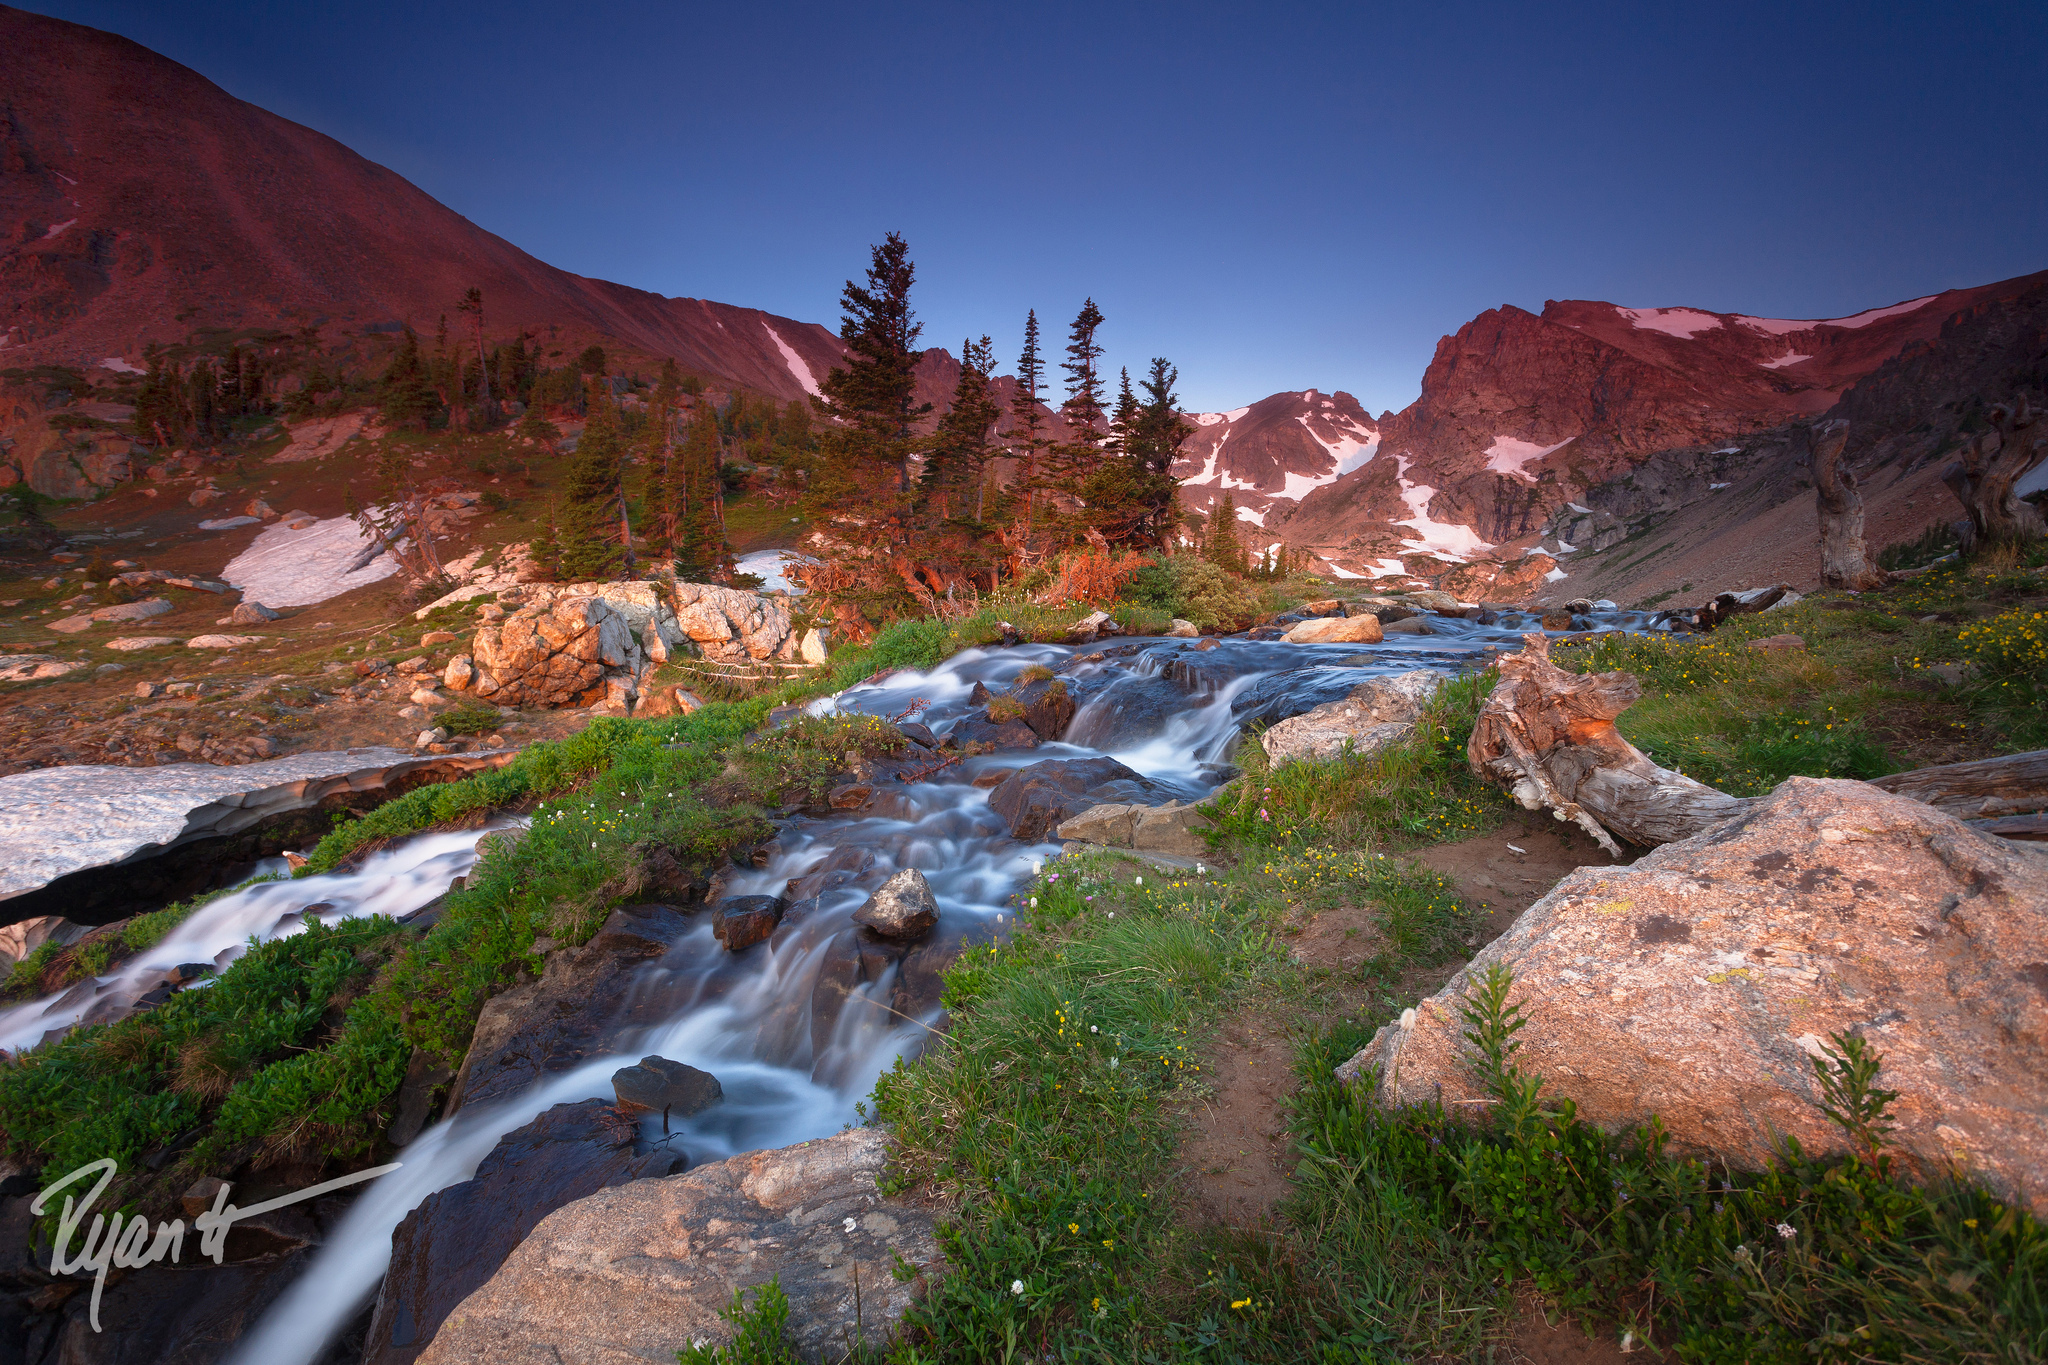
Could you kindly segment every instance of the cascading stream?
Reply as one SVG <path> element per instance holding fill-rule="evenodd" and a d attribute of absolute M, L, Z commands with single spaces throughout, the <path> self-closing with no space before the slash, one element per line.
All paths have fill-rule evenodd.
<path fill-rule="evenodd" d="M 1246 722 L 1277 719 L 1341 697 L 1365 679 L 1430 666 L 1453 672 L 1519 642 L 1516 628 L 1433 618 L 1431 637 L 1392 636 L 1382 645 L 1289 645 L 1276 642 L 1158 640 L 965 651 L 931 670 L 901 670 L 813 704 L 810 709 L 895 717 L 911 711 L 940 734 L 975 710 L 968 699 L 977 682 L 998 693 L 1031 664 L 1049 665 L 1065 677 L 1078 705 L 1064 741 L 963 759 L 920 782 L 889 787 L 865 814 L 797 815 L 784 824 L 770 863 L 729 876 L 724 895 L 788 895 L 797 881 L 811 900 L 766 943 L 733 955 L 714 941 L 706 915 L 634 977 L 633 992 L 660 1003 L 663 1022 L 615 1037 L 609 1054 L 537 1081 L 515 1095 L 471 1103 L 400 1151 L 402 1168 L 367 1187 L 300 1277 L 236 1348 L 235 1365 L 308 1365 L 361 1308 L 389 1264 L 392 1228 L 428 1195 L 470 1177 L 500 1139 L 557 1103 L 610 1097 L 612 1072 L 652 1052 L 718 1075 L 725 1100 L 676 1124 L 672 1140 L 694 1164 L 825 1135 L 856 1118 L 855 1106 L 897 1057 L 916 1054 L 934 1018 L 904 1018 L 890 1006 L 897 968 L 852 988 L 832 1019 L 812 1008 L 819 980 L 855 911 L 878 885 L 903 867 L 923 871 L 942 909 L 937 938 L 948 946 L 998 937 L 1008 929 L 1008 900 L 1058 845 L 1020 843 L 988 805 L 991 775 L 1049 758 L 1107 756 L 1197 798 L 1227 778 L 1230 748 Z M 290 932 L 302 907 L 323 900 L 322 917 L 416 909 L 472 864 L 476 832 L 423 835 L 376 855 L 354 873 L 252 887 L 207 907 L 133 965 L 134 976 L 186 961 L 228 961 L 248 935 Z M 35 1039 L 79 1014 L 68 994 L 0 1014 L 0 1041 Z"/>

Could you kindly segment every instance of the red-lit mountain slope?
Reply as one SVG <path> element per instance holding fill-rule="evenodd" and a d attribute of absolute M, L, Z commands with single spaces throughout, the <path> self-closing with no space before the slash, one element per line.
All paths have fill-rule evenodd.
<path fill-rule="evenodd" d="M 96 364 L 109 357 L 137 358 L 146 342 L 180 340 L 195 329 L 300 325 L 324 319 L 337 328 L 406 321 L 426 331 L 473 285 L 482 289 L 493 334 L 525 328 L 564 339 L 604 339 L 787 399 L 811 389 L 842 354 L 837 338 L 824 327 L 716 302 L 663 296 L 557 270 L 461 217 L 391 171 L 367 161 L 333 139 L 236 99 L 190 69 L 113 34 L 0 6 L 0 364 Z"/>

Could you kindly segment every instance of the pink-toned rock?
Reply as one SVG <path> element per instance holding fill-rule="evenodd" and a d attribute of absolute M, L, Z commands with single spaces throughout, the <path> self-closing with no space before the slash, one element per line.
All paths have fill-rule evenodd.
<path fill-rule="evenodd" d="M 1383 638 L 1382 626 L 1375 615 L 1366 613 L 1354 616 L 1312 619 L 1297 623 L 1282 637 L 1285 642 L 1309 644 L 1334 643 L 1379 643 Z"/>
<path fill-rule="evenodd" d="M 1482 1104 L 1487 1096 L 1471 1065 L 1458 1008 L 1489 963 L 1508 964 L 1523 1017 L 1517 1064 L 1544 1077 L 1547 1094 L 1573 1099 L 1582 1118 L 1615 1132 L 1661 1118 L 1676 1146 L 1746 1168 L 1762 1167 L 1782 1133 L 1811 1151 L 1843 1151 L 1847 1139 L 1823 1114 L 1811 1057 L 1833 1033 L 1858 1032 L 1884 1060 L 1877 1084 L 1897 1092 L 1895 1143 L 1924 1179 L 1954 1167 L 2040 1215 L 2048 1213 L 2048 859 L 1977 831 L 1929 806 L 1856 781 L 1792 778 L 1732 822 L 1656 849 L 1631 866 L 1583 868 L 1569 875 L 1414 1013 L 1409 1027 L 1387 1026 L 1337 1073 L 1352 1081 L 1375 1068 L 1383 1103 Z"/>
<path fill-rule="evenodd" d="M 1749 640 L 1746 647 L 1760 651 L 1775 652 L 1797 650 L 1802 651 L 1806 648 L 1804 638 L 1797 634 L 1785 633 Z"/>
<path fill-rule="evenodd" d="M 633 678 L 641 667 L 642 655 L 624 616 L 601 597 L 567 597 L 522 608 L 503 621 L 478 627 L 470 656 L 459 656 L 444 673 L 444 683 L 501 705 L 556 707 L 588 703 L 589 694 L 607 695 L 610 677 Z M 460 663 L 466 657 L 470 675 L 464 680 Z"/>

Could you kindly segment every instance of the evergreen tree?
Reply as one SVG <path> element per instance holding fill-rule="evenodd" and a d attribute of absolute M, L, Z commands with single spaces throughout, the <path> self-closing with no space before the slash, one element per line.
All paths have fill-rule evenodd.
<path fill-rule="evenodd" d="M 1001 412 L 990 387 L 993 358 L 991 339 L 985 335 L 977 342 L 970 340 L 963 342 L 961 371 L 948 413 L 941 421 L 934 447 L 926 463 L 921 490 L 924 502 L 942 517 L 967 516 L 978 521 L 981 517 L 984 475 L 992 454 L 990 436 Z"/>
<path fill-rule="evenodd" d="M 1241 576 L 1248 572 L 1247 556 L 1240 537 L 1237 508 L 1233 497 L 1225 490 L 1211 510 L 1202 552 L 1204 557 L 1226 571 Z"/>
<path fill-rule="evenodd" d="M 559 534 L 559 503 L 550 496 L 545 513 L 529 545 L 528 554 L 536 569 L 547 582 L 561 578 L 561 552 Z"/>
<path fill-rule="evenodd" d="M 1170 472 L 1181 447 L 1193 430 L 1180 413 L 1179 400 L 1173 390 L 1178 378 L 1177 370 L 1164 357 L 1155 357 L 1143 383 L 1144 401 L 1136 407 L 1123 442 L 1123 455 L 1132 465 L 1144 511 L 1144 540 L 1168 550 L 1179 525 L 1178 484 Z"/>
<path fill-rule="evenodd" d="M 192 417 L 192 424 L 198 444 L 211 445 L 218 433 L 216 428 L 215 397 L 217 389 L 217 378 L 210 359 L 202 358 L 194 364 L 188 379 L 188 408 Z"/>
<path fill-rule="evenodd" d="M 706 583 L 724 576 L 729 557 L 725 548 L 720 504 L 719 439 L 716 419 L 708 403 L 700 402 L 677 460 L 677 529 L 673 540 L 675 572 L 681 580 Z"/>
<path fill-rule="evenodd" d="M 588 419 L 564 479 L 562 507 L 557 535 L 562 573 L 573 581 L 610 578 L 617 570 L 621 556 L 612 532 L 623 467 L 624 446 L 614 406 L 600 377 L 591 379 L 587 395 Z"/>
<path fill-rule="evenodd" d="M 550 452 L 554 451 L 561 437 L 560 429 L 547 417 L 545 407 L 536 384 L 533 398 L 515 429 L 515 434 L 523 438 L 534 440 Z"/>
<path fill-rule="evenodd" d="M 1017 482 L 1023 493 L 1027 532 L 1035 517 L 1036 496 L 1045 473 L 1046 453 L 1051 443 L 1047 435 L 1042 395 L 1043 363 L 1039 348 L 1039 329 L 1034 310 L 1028 310 L 1023 351 L 1018 364 L 1017 387 L 1011 402 L 1013 421 L 1009 450 L 1018 467 Z"/>
<path fill-rule="evenodd" d="M 673 561 L 680 529 L 680 488 L 674 436 L 674 414 L 679 395 L 679 376 L 673 359 L 665 360 L 650 402 L 642 437 L 645 454 L 642 511 L 650 553 L 657 562 Z"/>
<path fill-rule="evenodd" d="M 139 441 L 167 449 L 175 443 L 183 429 L 182 381 L 175 363 L 167 364 L 160 349 L 152 346 L 147 353 L 147 370 L 138 391 L 133 422 L 135 437 Z"/>
<path fill-rule="evenodd" d="M 915 343 L 922 330 L 908 302 L 915 271 L 901 234 L 890 233 L 883 244 L 873 247 L 865 287 L 847 280 L 842 296 L 843 319 L 840 334 L 850 353 L 847 365 L 834 367 L 820 386 L 826 411 L 844 425 L 833 432 L 841 473 L 877 503 L 895 502 L 899 511 L 910 496 L 910 460 L 916 446 L 911 424 L 931 411 L 931 404 L 914 405 L 915 366 L 921 354 Z M 894 498 L 889 498 L 879 476 L 894 471 Z"/>
<path fill-rule="evenodd" d="M 491 402 L 493 396 L 490 385 L 490 373 L 484 345 L 483 326 L 483 297 L 480 289 L 473 286 L 466 290 L 464 297 L 457 305 L 458 311 L 470 315 L 473 324 L 478 380 L 477 392 L 480 399 L 487 403 Z"/>
<path fill-rule="evenodd" d="M 408 326 L 399 347 L 393 354 L 380 388 L 380 407 L 387 422 L 396 427 L 412 426 L 425 429 L 439 407 L 415 333 Z"/>
<path fill-rule="evenodd" d="M 1103 386 L 1098 366 L 1102 351 L 1095 334 L 1105 319 L 1090 299 L 1085 301 L 1070 330 L 1070 338 L 1062 368 L 1067 374 L 1067 396 L 1060 413 L 1069 438 L 1052 448 L 1051 485 L 1070 498 L 1083 499 L 1082 485 L 1098 471 L 1106 437 Z"/>

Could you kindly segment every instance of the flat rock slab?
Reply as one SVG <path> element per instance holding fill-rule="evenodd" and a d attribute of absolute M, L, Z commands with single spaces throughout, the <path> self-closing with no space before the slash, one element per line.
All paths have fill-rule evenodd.
<path fill-rule="evenodd" d="M 990 808 L 1005 820 L 1014 838 L 1033 843 L 1047 838 L 1062 822 L 1099 804 L 1158 804 L 1180 793 L 1105 755 L 1083 759 L 1048 759 L 1014 771 L 990 791 Z"/>
<path fill-rule="evenodd" d="M 152 856 L 182 842 L 237 833 L 273 815 L 314 806 L 333 792 L 370 790 L 427 767 L 462 772 L 502 765 L 515 750 L 418 756 L 386 747 L 307 753 L 245 765 L 176 764 L 150 768 L 85 765 L 48 768 L 0 778 L 0 901 L 35 890 L 71 872 Z"/>
<path fill-rule="evenodd" d="M 1349 1081 L 1376 1067 L 1383 1103 L 1485 1103 L 1486 1092 L 1471 1066 L 1459 1008 L 1489 964 L 1508 964 L 1524 1018 L 1518 1064 L 1544 1077 L 1546 1094 L 1574 1099 L 1583 1119 L 1615 1132 L 1662 1119 L 1676 1147 L 1756 1170 L 1768 1161 L 1778 1134 L 1794 1136 L 1809 1153 L 1846 1150 L 1846 1136 L 1824 1116 L 1812 1058 L 1833 1033 L 1859 1033 L 1883 1060 L 1876 1084 L 1897 1092 L 1894 1142 L 1923 1180 L 1955 1168 L 2041 1216 L 2048 1208 L 2048 942 L 2048 857 L 1976 831 L 1927 805 L 1850 780 L 1792 778 L 1730 822 L 1654 850 L 1629 867 L 1585 867 L 1567 876 L 1413 1014 L 1410 1028 L 1390 1024 L 1337 1072 Z"/>
<path fill-rule="evenodd" d="M 921 1269 L 939 1257 L 931 1209 L 880 1193 L 876 1186 L 889 1156 L 888 1137 L 877 1129 L 859 1129 L 791 1147 L 748 1153 L 667 1178 L 635 1180 L 560 1207 L 543 1219 L 489 1279 L 454 1310 L 419 1359 L 424 1365 L 501 1365 L 508 1361 L 548 1361 L 552 1365 L 636 1365 L 673 1358 L 677 1347 L 696 1341 L 730 1344 L 733 1328 L 718 1316 L 737 1288 L 753 1289 L 777 1277 L 792 1306 L 785 1337 L 804 1360 L 838 1359 L 856 1334 L 856 1282 L 859 1335 L 875 1345 L 887 1341 L 918 1287 L 891 1274 L 898 1257 Z"/>

